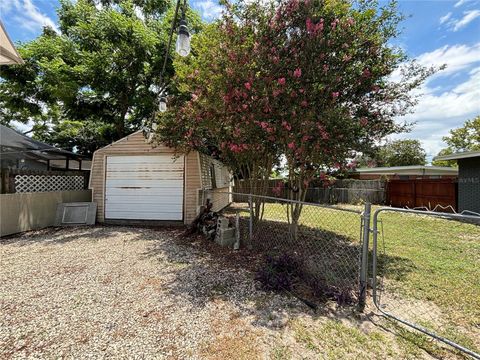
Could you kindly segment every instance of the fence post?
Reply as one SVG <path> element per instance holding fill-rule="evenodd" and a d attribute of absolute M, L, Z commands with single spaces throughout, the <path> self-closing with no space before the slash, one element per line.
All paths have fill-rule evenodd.
<path fill-rule="evenodd" d="M 366 299 L 367 288 L 368 278 L 368 262 L 369 248 L 370 226 L 371 207 L 371 203 L 367 202 L 365 205 L 364 211 L 362 216 L 363 222 L 363 235 L 361 260 L 360 277 L 359 302 L 358 307 L 359 311 L 363 311 L 365 307 Z"/>
<path fill-rule="evenodd" d="M 252 245 L 253 231 L 253 201 L 252 196 L 250 193 L 248 196 L 249 210 L 250 214 L 249 219 L 249 242 L 250 246 Z"/>

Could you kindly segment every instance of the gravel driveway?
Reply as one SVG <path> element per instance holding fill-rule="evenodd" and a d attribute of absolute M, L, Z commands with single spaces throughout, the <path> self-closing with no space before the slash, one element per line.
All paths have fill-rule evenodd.
<path fill-rule="evenodd" d="M 182 238 L 181 230 L 120 227 L 81 227 L 43 230 L 0 241 L 0 358 L 56 358 L 221 359 L 316 359 L 427 358 L 424 352 L 413 346 L 406 347 L 390 334 L 380 330 L 370 322 L 352 315 L 352 309 L 335 309 L 332 304 L 323 305 L 316 314 L 293 296 L 263 292 L 257 288 L 251 268 L 257 259 L 249 258 L 248 254 L 224 250 L 205 240 Z"/>
<path fill-rule="evenodd" d="M 95 227 L 91 228 L 78 228 L 50 229 L 2 241 L 0 248 L 1 261 L 0 292 L 0 358 L 78 357 L 193 358 L 228 358 L 240 350 L 243 358 L 251 358 L 264 353 L 271 329 L 286 321 L 279 310 L 287 306 L 304 307 L 295 299 L 256 291 L 251 272 L 216 261 L 199 243 L 190 243 L 177 237 L 179 231 L 120 227 Z"/>

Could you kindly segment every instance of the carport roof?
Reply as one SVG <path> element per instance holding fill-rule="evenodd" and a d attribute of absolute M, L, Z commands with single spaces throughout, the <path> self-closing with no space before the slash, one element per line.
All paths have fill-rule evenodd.
<path fill-rule="evenodd" d="M 67 158 L 72 159 L 82 159 L 86 157 L 61 149 L 55 147 L 33 139 L 29 137 L 3 125 L 0 125 L 0 149 L 1 147 L 0 156 L 6 156 L 14 154 L 21 154 L 27 158 L 31 158 L 47 160 L 63 159 Z"/>

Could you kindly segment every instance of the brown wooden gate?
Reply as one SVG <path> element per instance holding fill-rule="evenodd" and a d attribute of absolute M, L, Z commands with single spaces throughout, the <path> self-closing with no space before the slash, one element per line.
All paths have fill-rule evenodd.
<path fill-rule="evenodd" d="M 438 205 L 445 207 L 450 206 L 457 211 L 457 182 L 453 179 L 411 179 L 409 180 L 389 180 L 387 186 L 387 204 L 396 207 L 407 207 L 411 208 L 418 207 L 425 207 L 429 209 L 433 209 Z"/>

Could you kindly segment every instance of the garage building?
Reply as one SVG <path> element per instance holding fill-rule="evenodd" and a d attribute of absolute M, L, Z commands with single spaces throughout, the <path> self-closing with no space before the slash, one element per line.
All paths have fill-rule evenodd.
<path fill-rule="evenodd" d="M 153 145 L 148 142 L 140 130 L 97 151 L 93 155 L 89 187 L 92 191 L 92 200 L 97 203 L 97 221 L 101 223 L 106 222 L 115 222 L 162 221 L 190 223 L 196 216 L 205 199 L 205 190 L 210 190 L 207 196 L 212 198 L 215 212 L 230 204 L 231 196 L 223 193 L 230 191 L 231 175 L 225 166 L 217 160 L 194 151 L 183 155 L 176 155 L 172 149 L 162 145 Z"/>

